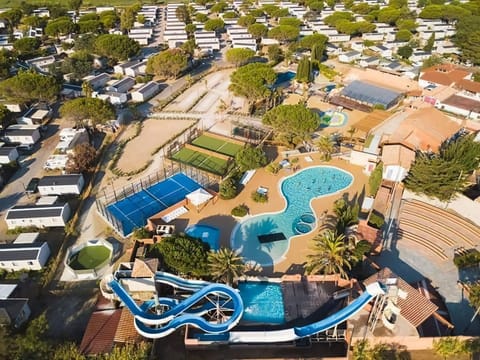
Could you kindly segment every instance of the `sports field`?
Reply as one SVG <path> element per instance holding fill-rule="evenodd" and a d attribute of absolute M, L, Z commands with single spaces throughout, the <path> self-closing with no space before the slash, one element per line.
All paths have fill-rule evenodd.
<path fill-rule="evenodd" d="M 95 268 L 109 258 L 110 254 L 110 250 L 104 246 L 100 245 L 95 246 L 87 246 L 82 249 L 77 253 L 72 256 L 70 260 L 69 265 L 72 269 L 77 270 L 93 269 Z"/>
<path fill-rule="evenodd" d="M 235 143 L 212 137 L 205 135 L 201 135 L 192 142 L 193 145 L 206 149 L 225 155 L 234 157 L 238 151 L 242 149 L 243 146 Z"/>
<path fill-rule="evenodd" d="M 228 164 L 226 160 L 222 159 L 199 152 L 187 148 L 183 148 L 173 155 L 172 159 L 179 162 L 190 165 L 199 169 L 219 175 L 223 175 L 226 173 Z"/>

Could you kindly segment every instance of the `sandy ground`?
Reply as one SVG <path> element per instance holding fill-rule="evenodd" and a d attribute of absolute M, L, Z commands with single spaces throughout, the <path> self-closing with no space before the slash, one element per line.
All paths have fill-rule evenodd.
<path fill-rule="evenodd" d="M 177 231 L 181 231 L 188 226 L 199 222 L 220 228 L 221 246 L 230 247 L 230 235 L 238 220 L 229 215 L 232 208 L 239 204 L 244 203 L 249 207 L 251 215 L 282 210 L 285 205 L 285 201 L 279 190 L 279 183 L 282 178 L 292 174 L 290 170 L 281 170 L 279 174 L 275 175 L 268 173 L 263 169 L 259 169 L 252 179 L 235 199 L 229 200 L 223 200 L 219 199 L 207 205 L 198 212 L 194 210 L 171 222 L 177 226 Z M 319 154 L 310 155 L 314 161 L 307 163 L 301 155 L 299 163 L 301 169 L 320 164 L 336 166 L 350 172 L 354 177 L 354 183 L 340 194 L 322 197 L 313 201 L 312 206 L 319 217 L 326 209 L 331 215 L 334 201 L 346 194 L 351 198 L 356 194 L 361 194 L 368 180 L 367 176 L 362 173 L 362 168 L 351 165 L 345 161 L 336 159 L 328 163 L 321 162 Z M 290 243 L 290 247 L 285 256 L 285 261 L 275 264 L 273 268 L 264 268 L 264 274 L 283 273 L 298 273 L 305 262 L 306 256 L 309 252 L 309 242 L 319 231 L 315 231 L 304 236 L 298 236 Z M 269 201 L 265 204 L 254 203 L 249 196 L 260 186 L 269 187 Z M 281 156 L 277 156 L 277 161 L 282 159 Z"/>
<path fill-rule="evenodd" d="M 142 130 L 139 136 L 128 142 L 116 166 L 121 170 L 125 172 L 133 171 L 142 167 L 151 157 L 151 153 L 156 149 L 174 136 L 195 122 L 192 120 L 162 120 L 151 118 L 144 121 Z"/>
<path fill-rule="evenodd" d="M 207 91 L 207 95 L 191 110 L 201 112 L 206 112 L 212 108 L 216 110 L 218 105 L 216 103 L 221 95 L 226 95 L 228 98 L 228 89 L 230 73 L 234 70 L 228 70 L 212 73 L 196 83 L 173 101 L 163 110 L 168 111 L 183 111 L 185 112 L 191 109 L 197 99 Z"/>
<path fill-rule="evenodd" d="M 355 127 L 355 124 L 361 119 L 368 115 L 368 113 L 356 110 L 349 111 L 351 110 L 344 109 L 343 111 L 348 115 L 348 119 L 345 125 L 340 127 L 328 127 L 323 129 L 322 132 L 327 133 L 342 133 L 346 136 L 350 136 L 347 132 L 350 127 Z M 307 102 L 307 107 L 311 109 L 319 110 L 324 111 L 335 109 L 333 105 L 323 101 L 321 96 L 311 96 Z"/>

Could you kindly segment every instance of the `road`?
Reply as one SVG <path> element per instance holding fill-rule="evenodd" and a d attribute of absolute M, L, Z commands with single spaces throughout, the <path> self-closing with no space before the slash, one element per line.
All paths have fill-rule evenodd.
<path fill-rule="evenodd" d="M 22 157 L 20 161 L 20 167 L 10 180 L 1 193 L 0 212 L 2 215 L 2 220 L 0 226 L 0 232 L 4 233 L 5 222 L 3 220 L 6 210 L 18 203 L 31 202 L 31 200 L 25 195 L 24 190 L 31 178 L 36 177 L 42 177 L 43 173 L 43 166 L 47 159 L 53 152 L 58 142 L 58 137 L 56 134 L 60 127 L 60 121 L 58 120 L 49 124 L 46 131 L 43 135 L 41 140 L 35 146 L 33 154 L 27 157 Z"/>

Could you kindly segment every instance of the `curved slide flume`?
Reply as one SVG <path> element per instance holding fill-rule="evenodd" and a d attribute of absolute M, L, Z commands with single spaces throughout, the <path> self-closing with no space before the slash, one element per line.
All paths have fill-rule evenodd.
<path fill-rule="evenodd" d="M 214 284 L 208 283 L 185 300 L 180 302 L 166 312 L 160 315 L 148 312 L 148 308 L 144 308 L 136 303 L 120 283 L 116 280 L 112 280 L 109 285 L 121 301 L 125 304 L 135 317 L 135 327 L 140 334 L 148 338 L 159 338 L 167 336 L 181 326 L 188 325 L 194 326 L 206 332 L 214 334 L 225 333 L 237 325 L 241 318 L 243 313 L 243 302 L 238 292 L 232 288 L 222 284 Z M 197 313 L 189 315 L 188 311 L 208 295 L 222 295 L 230 298 L 232 303 L 227 307 L 233 310 L 231 316 L 222 323 L 213 323 L 206 320 Z M 189 280 L 182 279 L 184 283 Z M 160 327 L 149 327 L 151 326 L 162 326 Z M 161 304 L 163 299 L 159 299 Z M 170 301 L 168 305 L 172 305 Z"/>
<path fill-rule="evenodd" d="M 235 332 L 230 332 L 229 341 L 233 343 L 265 343 L 284 342 L 291 341 L 310 336 L 330 329 L 342 323 L 356 314 L 369 302 L 378 295 L 385 294 L 381 284 L 377 282 L 367 286 L 365 292 L 344 308 L 322 320 L 302 327 L 296 327 L 282 330 L 270 331 L 251 331 L 245 332 L 241 331 Z"/>
<path fill-rule="evenodd" d="M 291 341 L 310 336 L 330 329 L 342 323 L 356 314 L 375 297 L 385 292 L 381 284 L 377 282 L 367 286 L 365 292 L 344 308 L 322 320 L 302 327 L 295 327 L 281 330 L 267 331 L 229 331 L 238 324 L 243 314 L 243 302 L 238 291 L 226 285 L 194 280 L 187 280 L 171 274 L 158 272 L 156 276 L 156 280 L 182 289 L 196 291 L 189 297 L 184 302 L 167 298 L 160 298 L 158 303 L 168 306 L 169 310 L 159 315 L 149 312 L 153 305 L 153 301 L 146 302 L 140 306 L 135 302 L 117 280 L 113 280 L 108 284 L 118 297 L 129 309 L 135 317 L 135 327 L 142 336 L 149 338 L 159 338 L 167 336 L 179 327 L 186 325 L 191 325 L 211 334 L 229 333 L 228 341 L 232 343 L 274 343 Z M 218 305 L 223 309 L 228 309 L 233 311 L 231 316 L 224 323 L 215 323 L 209 322 L 201 316 L 216 307 L 212 303 L 205 303 L 197 306 L 201 300 L 210 294 L 221 295 L 223 299 L 218 299 Z M 228 297 L 230 301 L 224 299 Z"/>

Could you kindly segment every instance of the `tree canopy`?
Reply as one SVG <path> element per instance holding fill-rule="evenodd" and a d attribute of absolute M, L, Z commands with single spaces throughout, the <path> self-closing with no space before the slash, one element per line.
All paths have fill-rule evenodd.
<path fill-rule="evenodd" d="M 61 86 L 54 77 L 41 75 L 33 71 L 20 71 L 17 75 L 0 82 L 0 93 L 5 97 L 9 99 L 22 102 L 39 101 L 46 101 L 50 102 L 55 100 L 59 93 Z"/>
<path fill-rule="evenodd" d="M 247 27 L 255 23 L 256 21 L 255 17 L 251 15 L 246 15 L 240 17 L 237 22 L 238 25 L 243 27 Z"/>
<path fill-rule="evenodd" d="M 68 155 L 68 160 L 66 166 L 66 172 L 72 174 L 77 174 L 85 172 L 90 170 L 93 166 L 95 162 L 97 155 L 96 149 L 88 143 L 82 143 L 75 146 L 74 151 Z"/>
<path fill-rule="evenodd" d="M 169 270 L 178 273 L 186 274 L 201 277 L 209 274 L 207 257 L 208 257 L 209 248 L 208 244 L 204 243 L 200 240 L 182 236 L 172 236 L 164 239 L 160 242 L 154 245 L 149 256 L 155 255 L 161 257 L 164 263 Z"/>
<path fill-rule="evenodd" d="M 115 61 L 125 60 L 139 53 L 140 49 L 138 42 L 132 39 L 125 35 L 104 34 L 97 37 L 94 44 L 96 53 L 99 55 L 105 56 Z"/>
<path fill-rule="evenodd" d="M 295 17 L 284 17 L 279 19 L 279 25 L 285 25 L 292 26 L 298 28 L 302 23 L 303 22 L 299 19 Z"/>
<path fill-rule="evenodd" d="M 278 141 L 286 145 L 293 147 L 305 140 L 310 138 L 312 132 L 316 130 L 320 123 L 320 119 L 317 113 L 314 113 L 303 105 L 281 105 L 272 109 L 265 114 L 262 120 L 263 124 L 271 126 L 274 130 L 275 134 Z"/>
<path fill-rule="evenodd" d="M 298 82 L 305 83 L 309 83 L 313 80 L 312 63 L 309 58 L 305 56 L 300 60 L 296 74 L 296 79 Z"/>
<path fill-rule="evenodd" d="M 264 25 L 259 23 L 255 23 L 248 26 L 248 32 L 256 39 L 260 39 L 268 34 L 268 30 L 267 26 Z"/>
<path fill-rule="evenodd" d="M 206 21 L 204 25 L 204 29 L 207 31 L 219 31 L 223 29 L 225 25 L 224 21 L 222 19 L 218 18 L 214 19 L 210 19 Z"/>
<path fill-rule="evenodd" d="M 14 49 L 21 55 L 25 55 L 34 54 L 36 53 L 36 50 L 38 50 L 41 44 L 41 42 L 39 38 L 33 37 L 25 37 L 15 41 L 13 44 Z"/>
<path fill-rule="evenodd" d="M 231 63 L 238 67 L 239 66 L 246 64 L 251 58 L 255 56 L 255 51 L 251 50 L 252 49 L 240 48 L 232 48 L 227 50 L 226 55 L 226 60 Z"/>
<path fill-rule="evenodd" d="M 292 41 L 297 39 L 299 35 L 299 28 L 289 25 L 280 25 L 278 26 L 273 28 L 268 32 L 268 36 L 281 42 L 283 42 Z"/>
<path fill-rule="evenodd" d="M 256 101 L 263 101 L 269 98 L 272 94 L 271 87 L 276 81 L 277 75 L 271 67 L 265 64 L 259 63 L 252 63 L 239 68 L 232 74 L 230 79 L 231 81 L 229 88 L 235 95 L 245 97 L 248 101 L 252 103 Z"/>
<path fill-rule="evenodd" d="M 459 137 L 457 140 L 443 143 L 438 154 L 433 154 L 417 153 L 415 160 L 405 180 L 405 187 L 417 193 L 422 193 L 430 197 L 437 198 L 442 201 L 448 201 L 454 197 L 456 193 L 465 189 L 468 183 L 468 177 L 480 164 L 480 143 L 474 141 L 473 135 Z"/>
<path fill-rule="evenodd" d="M 461 49 L 462 53 L 462 58 L 470 61 L 475 65 L 480 64 L 480 16 L 467 16 L 460 19 L 456 24 L 456 33 L 455 42 L 457 46 Z"/>
<path fill-rule="evenodd" d="M 314 33 L 316 34 L 308 35 L 300 39 L 299 43 L 299 47 L 305 49 L 310 49 L 315 45 L 317 45 L 324 49 L 328 40 L 328 37 L 322 34 Z"/>
<path fill-rule="evenodd" d="M 49 22 L 45 28 L 45 34 L 51 37 L 57 37 L 61 35 L 67 35 L 76 32 L 76 26 L 69 17 L 61 17 Z"/>
<path fill-rule="evenodd" d="M 62 117 L 69 118 L 82 125 L 87 120 L 93 125 L 104 123 L 115 118 L 115 111 L 113 106 L 109 102 L 96 98 L 82 98 L 84 97 L 66 101 L 60 108 L 60 113 Z"/>
<path fill-rule="evenodd" d="M 241 172 L 245 172 L 245 171 L 259 168 L 265 166 L 267 163 L 267 158 L 263 150 L 260 148 L 250 146 L 246 146 L 238 152 L 235 156 L 235 162 Z"/>
<path fill-rule="evenodd" d="M 410 58 L 413 53 L 413 50 L 411 46 L 407 45 L 400 47 L 397 52 L 397 54 L 401 56 L 402 58 L 406 59 Z"/>
<path fill-rule="evenodd" d="M 232 286 L 234 281 L 245 274 L 249 267 L 244 262 L 242 257 L 236 251 L 226 248 L 222 248 L 215 252 L 211 251 L 208 255 L 208 263 L 210 272 L 215 280 L 218 280 L 226 283 L 227 285 Z"/>
<path fill-rule="evenodd" d="M 186 67 L 188 63 L 188 56 L 180 49 L 176 48 L 174 49 L 168 49 L 163 51 L 156 55 L 149 58 L 147 63 L 147 67 L 146 71 L 148 73 L 167 78 L 176 78 Z"/>

